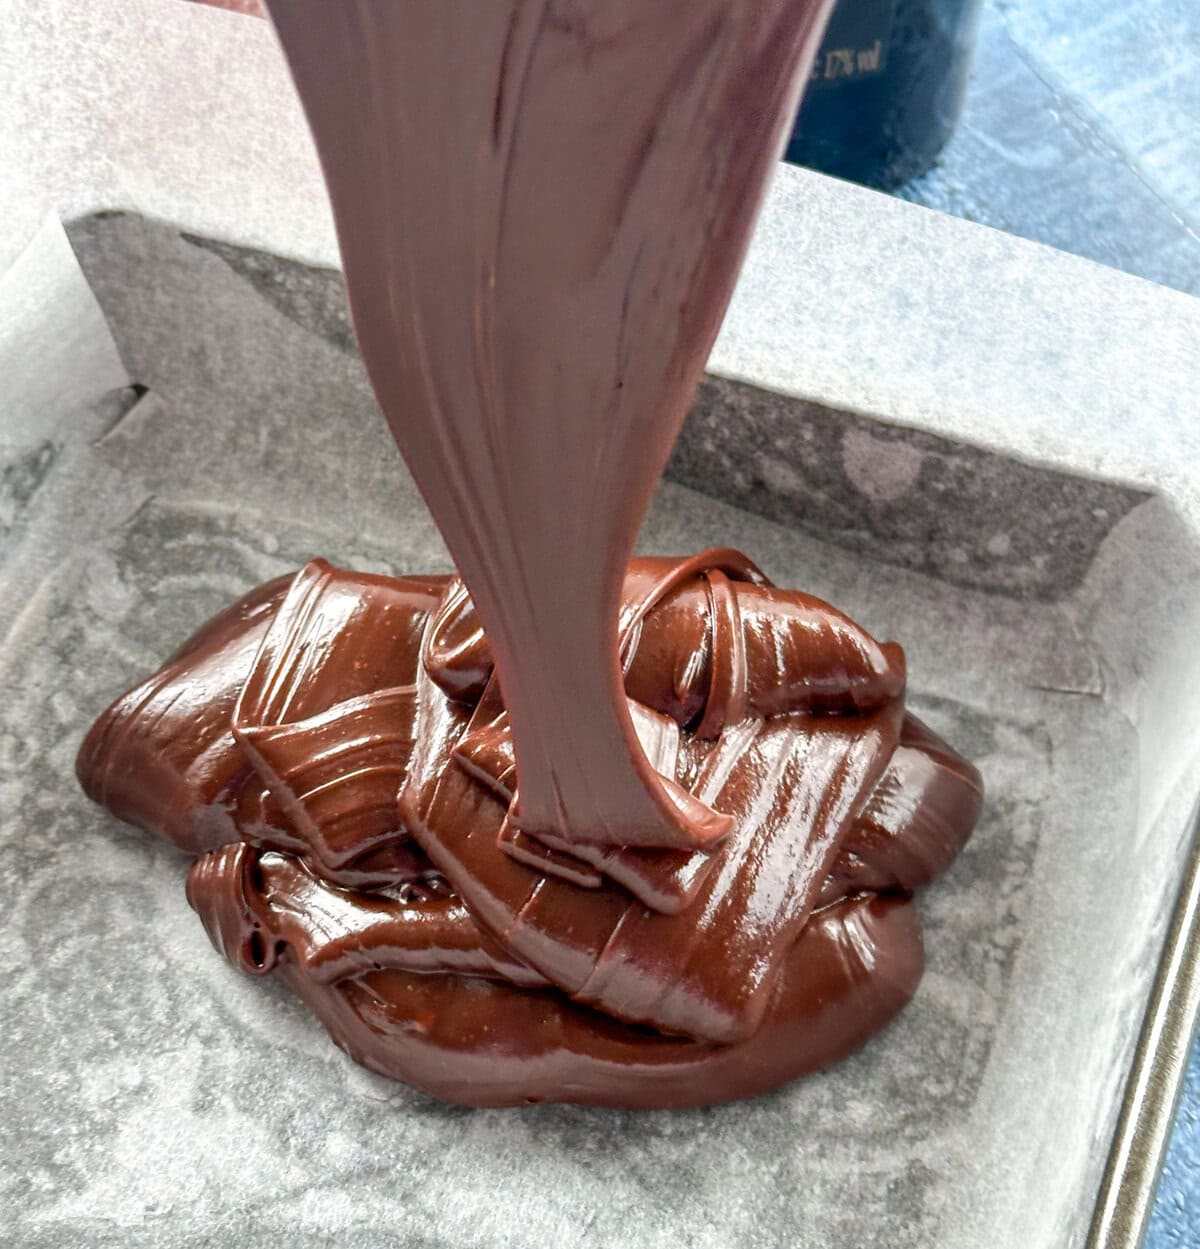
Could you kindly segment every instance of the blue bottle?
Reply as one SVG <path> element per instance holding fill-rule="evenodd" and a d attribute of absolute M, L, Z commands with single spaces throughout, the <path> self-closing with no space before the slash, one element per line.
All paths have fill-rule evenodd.
<path fill-rule="evenodd" d="M 856 182 L 891 190 L 928 169 L 953 131 L 961 111 L 982 0 L 839 0 L 813 69 L 813 76 L 786 153 L 787 160 Z"/>

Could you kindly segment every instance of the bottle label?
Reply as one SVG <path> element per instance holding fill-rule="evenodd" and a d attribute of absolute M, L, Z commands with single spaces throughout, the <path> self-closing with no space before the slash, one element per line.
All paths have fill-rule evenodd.
<path fill-rule="evenodd" d="M 886 68 L 887 54 L 894 16 L 895 0 L 840 0 L 835 9 L 813 69 L 812 86 L 816 88 L 879 75 Z"/>

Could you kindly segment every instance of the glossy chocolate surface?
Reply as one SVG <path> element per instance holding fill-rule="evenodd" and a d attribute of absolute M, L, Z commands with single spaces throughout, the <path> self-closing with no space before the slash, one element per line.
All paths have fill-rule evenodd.
<path fill-rule="evenodd" d="M 197 856 L 187 892 L 216 947 L 249 974 L 281 974 L 356 1060 L 448 1099 L 482 1106 L 551 1099 L 653 1107 L 719 1101 L 768 1089 L 841 1055 L 881 1027 L 909 999 L 922 969 L 920 934 L 911 894 L 952 860 L 979 815 L 976 773 L 904 710 L 904 657 L 819 600 L 776 588 L 738 551 L 629 561 L 638 527 L 690 401 L 727 302 L 829 0 L 511 0 L 399 4 L 385 0 L 267 0 L 317 142 L 331 194 L 357 337 L 382 408 L 462 577 L 363 577 L 316 562 L 234 605 L 98 720 L 80 752 L 79 777 L 95 799 Z"/>
<path fill-rule="evenodd" d="M 904 656 L 815 598 L 776 589 L 736 552 L 716 551 L 688 560 L 642 559 L 631 564 L 621 607 L 623 671 L 631 719 L 659 773 L 733 817 L 734 830 L 714 851 L 591 846 L 513 829 L 515 759 L 490 647 L 458 578 L 393 579 L 342 572 L 316 560 L 289 581 L 261 587 L 205 627 L 160 671 L 124 696 L 95 724 L 79 756 L 80 778 L 93 798 L 197 856 L 187 894 L 218 949 L 250 975 L 276 971 L 311 1005 L 343 1048 L 364 1064 L 450 1100 L 486 1105 L 545 1099 L 656 1106 L 718 1101 L 767 1089 L 842 1055 L 884 1025 L 911 996 L 923 963 L 913 892 L 945 869 L 973 827 L 981 804 L 978 775 L 903 708 Z"/>

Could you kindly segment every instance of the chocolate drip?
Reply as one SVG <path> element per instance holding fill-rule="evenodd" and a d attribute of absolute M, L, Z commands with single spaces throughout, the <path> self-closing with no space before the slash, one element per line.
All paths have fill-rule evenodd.
<path fill-rule="evenodd" d="M 824 0 L 603 0 L 521 0 L 403 5 L 377 0 L 272 0 L 269 4 L 315 136 L 332 199 L 357 336 L 380 403 L 476 604 L 498 662 L 523 783 L 515 821 L 521 830 L 594 845 L 712 846 L 730 831 L 731 820 L 654 770 L 645 757 L 622 695 L 616 633 L 618 600 L 636 531 L 679 429 L 732 290 L 768 174 L 776 160 L 825 9 Z"/>

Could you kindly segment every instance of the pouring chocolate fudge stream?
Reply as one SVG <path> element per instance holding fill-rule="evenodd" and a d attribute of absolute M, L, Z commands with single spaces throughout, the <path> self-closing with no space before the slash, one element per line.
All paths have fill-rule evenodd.
<path fill-rule="evenodd" d="M 460 577 L 363 578 L 319 562 L 236 603 L 99 719 L 80 752 L 80 779 L 98 801 L 198 856 L 187 891 L 217 947 L 246 972 L 284 976 L 355 1059 L 449 1099 L 483 1105 L 548 1099 L 650 1106 L 716 1101 L 765 1090 L 839 1056 L 879 1029 L 909 998 L 921 973 L 921 937 L 911 894 L 952 860 L 979 815 L 978 774 L 904 710 L 904 656 L 815 598 L 777 589 L 739 552 L 630 561 L 637 531 L 703 369 L 829 5 L 823 0 L 523 0 L 397 4 L 379 0 L 267 0 L 320 152 L 332 200 L 356 334 L 381 407 L 458 567 Z"/>

